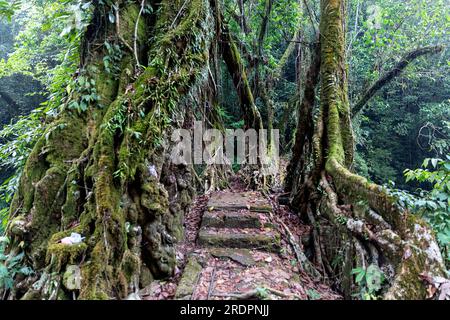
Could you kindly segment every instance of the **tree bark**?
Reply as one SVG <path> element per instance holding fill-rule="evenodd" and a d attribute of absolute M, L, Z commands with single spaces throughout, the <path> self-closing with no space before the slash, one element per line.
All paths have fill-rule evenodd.
<path fill-rule="evenodd" d="M 311 153 L 313 149 L 312 142 L 313 144 L 314 126 L 313 112 L 316 100 L 316 88 L 319 82 L 321 60 L 320 49 L 320 43 L 317 43 L 312 51 L 312 56 L 310 65 L 308 70 L 306 76 L 303 98 L 298 107 L 298 120 L 294 146 L 292 150 L 292 156 L 287 169 L 287 173 L 285 183 L 285 187 L 287 191 L 292 191 L 294 184 L 301 185 L 305 182 L 304 180 L 307 172 L 300 172 L 306 169 L 308 160 L 309 161 L 313 160 L 308 158 L 308 153 Z M 303 180 L 300 182 L 295 180 L 297 179 Z M 297 203 L 307 203 L 302 201 L 298 202 Z M 305 212 L 303 207 L 302 212 Z"/>

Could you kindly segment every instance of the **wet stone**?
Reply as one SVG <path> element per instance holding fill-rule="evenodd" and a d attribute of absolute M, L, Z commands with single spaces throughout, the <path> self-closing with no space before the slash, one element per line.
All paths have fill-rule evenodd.
<path fill-rule="evenodd" d="M 176 292 L 175 299 L 180 300 L 189 300 L 194 292 L 194 291 L 202 270 L 202 267 L 195 256 L 191 256 L 189 259 L 184 271 Z"/>

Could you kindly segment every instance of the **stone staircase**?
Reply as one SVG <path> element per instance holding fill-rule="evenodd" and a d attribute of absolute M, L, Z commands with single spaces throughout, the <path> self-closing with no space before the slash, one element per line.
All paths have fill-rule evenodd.
<path fill-rule="evenodd" d="M 175 288 L 173 298 L 177 300 L 219 300 L 242 299 L 280 299 L 297 300 L 316 299 L 319 291 L 326 294 L 323 298 L 339 299 L 331 289 L 321 283 L 317 283 L 305 273 L 301 273 L 294 253 L 291 249 L 285 235 L 279 232 L 277 222 L 273 220 L 271 204 L 259 192 L 223 191 L 212 194 L 207 205 L 203 203 L 201 207 L 203 214 L 200 218 L 197 210 L 196 227 L 201 218 L 200 228 L 194 230 L 197 240 L 192 244 L 194 237 L 190 237 L 189 251 L 179 256 L 185 258 L 181 274 L 175 278 Z"/>
<path fill-rule="evenodd" d="M 268 213 L 272 211 L 272 207 L 268 201 L 257 192 L 251 192 L 235 193 L 227 191 L 228 192 L 219 192 L 212 195 L 208 203 L 208 211 L 203 215 L 202 225 L 198 239 L 198 244 L 203 247 L 224 248 L 241 248 L 258 250 L 275 251 L 279 250 L 280 240 L 280 236 L 278 232 L 273 229 L 269 221 Z"/>
<path fill-rule="evenodd" d="M 223 191 L 214 193 L 209 200 L 206 211 L 203 215 L 197 241 L 197 253 L 190 256 L 177 288 L 175 299 L 190 299 L 200 279 L 206 277 L 205 270 L 211 269 L 211 263 L 215 264 L 214 259 L 233 261 L 237 265 L 233 269 L 238 272 L 260 265 L 255 259 L 255 254 L 259 252 L 264 254 L 272 260 L 271 256 L 275 256 L 281 250 L 281 236 L 271 223 L 269 214 L 273 211 L 271 204 L 258 192 L 241 192 Z M 223 266 L 217 265 L 213 267 L 218 274 L 227 273 L 225 261 Z M 215 279 L 210 279 L 212 287 Z M 220 283 L 219 275 L 215 282 Z M 223 279 L 222 282 L 229 282 Z"/>
<path fill-rule="evenodd" d="M 204 199 L 200 207 L 192 212 L 195 216 L 194 223 L 188 224 L 192 229 L 187 243 L 183 243 L 179 248 L 185 252 L 180 251 L 181 272 L 168 282 L 164 281 L 149 288 L 144 294 L 149 297 L 172 297 L 177 300 L 201 300 L 278 299 L 296 300 L 319 299 L 341 299 L 326 284 L 318 283 L 300 270 L 297 258 L 291 248 L 285 233 L 279 231 L 280 211 L 277 210 L 278 219 L 274 219 L 270 202 L 257 192 L 244 192 L 240 189 L 235 191 L 223 191 L 212 194 L 206 204 Z M 160 295 L 163 290 L 166 295 Z M 188 215 L 189 220 L 193 217 Z"/>

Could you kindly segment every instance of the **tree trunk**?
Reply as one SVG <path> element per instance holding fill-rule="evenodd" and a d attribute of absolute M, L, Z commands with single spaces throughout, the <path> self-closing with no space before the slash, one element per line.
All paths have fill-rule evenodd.
<path fill-rule="evenodd" d="M 100 299 L 125 298 L 153 279 L 172 276 L 176 265 L 174 243 L 183 238 L 183 217 L 194 193 L 191 171 L 189 167 L 172 165 L 169 160 L 171 132 L 177 128 L 191 128 L 193 108 L 204 101 L 204 92 L 210 90 L 209 65 L 214 53 L 211 46 L 217 45 L 216 32 L 217 12 L 213 1 L 205 0 L 179 1 L 165 0 L 152 2 L 155 15 L 142 15 L 141 1 L 119 1 L 115 24 L 111 23 L 105 15 L 116 10 L 108 5 L 97 4 L 82 47 L 82 65 L 77 87 L 68 99 L 64 109 L 36 145 L 27 163 L 11 208 L 11 221 L 8 227 L 8 235 L 12 240 L 9 252 L 17 252 L 23 248 L 28 264 L 36 271 L 35 275 L 16 280 L 15 290 L 10 293 L 10 298 L 38 299 L 63 299 L 75 295 L 81 299 Z M 103 62 L 108 53 L 104 45 L 105 41 L 121 45 L 123 58 L 115 63 L 121 68 L 116 72 L 108 72 Z M 99 101 L 89 103 L 87 111 L 79 112 L 70 108 L 85 103 L 85 96 L 95 92 L 99 97 Z M 78 233 L 85 237 L 81 243 L 69 245 L 60 242 L 73 233 Z M 73 270 L 81 272 L 81 283 L 74 287 L 64 284 L 67 277 L 78 273 Z M 148 60 L 147 67 L 143 70 L 136 66 L 138 58 L 143 65 Z"/>
<path fill-rule="evenodd" d="M 298 133 L 293 160 L 290 167 L 296 175 L 288 188 L 291 192 L 291 198 L 293 206 L 302 210 L 315 228 L 314 244 L 318 266 L 327 272 L 348 298 L 357 291 L 364 292 L 372 296 L 382 295 L 387 299 L 425 299 L 427 295 L 426 286 L 419 277 L 423 273 L 435 276 L 444 274 L 443 260 L 433 235 L 428 226 L 421 220 L 398 207 L 394 198 L 388 195 L 384 189 L 351 172 L 354 150 L 347 85 L 347 67 L 345 59 L 345 0 L 321 0 L 321 40 L 321 100 L 317 118 L 313 120 L 309 107 L 300 115 L 299 131 L 307 131 Z M 369 283 L 361 283 L 359 287 L 354 281 L 351 270 L 357 267 L 367 268 L 370 264 L 379 274 L 384 273 L 386 280 L 377 284 Z M 296 171 L 298 159 L 309 159 Z M 314 132 L 312 139 L 306 139 L 308 132 Z M 312 124 L 315 128 L 306 130 Z"/>

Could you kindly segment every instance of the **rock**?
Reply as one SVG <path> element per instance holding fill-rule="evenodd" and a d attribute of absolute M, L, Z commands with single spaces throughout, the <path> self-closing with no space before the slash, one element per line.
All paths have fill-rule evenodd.
<path fill-rule="evenodd" d="M 140 278 L 139 283 L 140 281 L 140 287 L 143 288 L 144 288 L 150 285 L 153 281 L 153 276 L 150 270 L 143 264 L 141 266 Z"/>
<path fill-rule="evenodd" d="M 182 190 L 186 189 L 188 188 L 188 184 L 182 177 L 178 177 L 177 181 L 178 183 L 178 187 Z"/>
<path fill-rule="evenodd" d="M 156 277 L 169 277 L 173 275 L 176 264 L 176 257 L 175 250 L 171 241 L 170 236 L 167 232 L 165 226 L 158 221 L 154 221 L 143 228 L 143 246 L 142 250 L 143 258 L 152 273 Z"/>
<path fill-rule="evenodd" d="M 208 208 L 214 208 L 214 210 L 223 210 L 236 211 L 244 209 L 247 209 L 254 212 L 272 212 L 272 207 L 268 201 L 268 200 L 264 198 L 257 192 L 234 193 L 230 192 L 219 192 L 212 195 L 208 203 Z"/>
<path fill-rule="evenodd" d="M 239 249 L 219 248 L 214 248 L 209 250 L 210 254 L 215 257 L 220 258 L 228 258 L 237 262 L 243 265 L 244 266 L 253 266 L 257 264 L 257 263 L 253 258 L 250 251 L 246 249 Z"/>
<path fill-rule="evenodd" d="M 42 300 L 42 297 L 40 291 L 33 289 L 29 289 L 25 294 L 20 300 L 30 301 L 35 300 Z"/>
<path fill-rule="evenodd" d="M 194 290 L 200 276 L 202 269 L 202 267 L 197 260 L 195 256 L 191 256 L 189 259 L 177 288 L 175 299 L 182 300 L 189 300 L 194 292 Z"/>
<path fill-rule="evenodd" d="M 142 300 L 138 293 L 133 293 L 129 295 L 126 300 Z"/>
<path fill-rule="evenodd" d="M 11 230 L 11 234 L 20 238 L 24 236 L 28 231 L 26 226 L 26 222 L 22 218 L 17 218 L 12 221 L 10 229 Z"/>
<path fill-rule="evenodd" d="M 63 276 L 63 284 L 66 289 L 70 291 L 80 290 L 81 288 L 81 271 L 79 266 L 75 265 L 71 265 L 67 266 L 66 270 Z"/>

